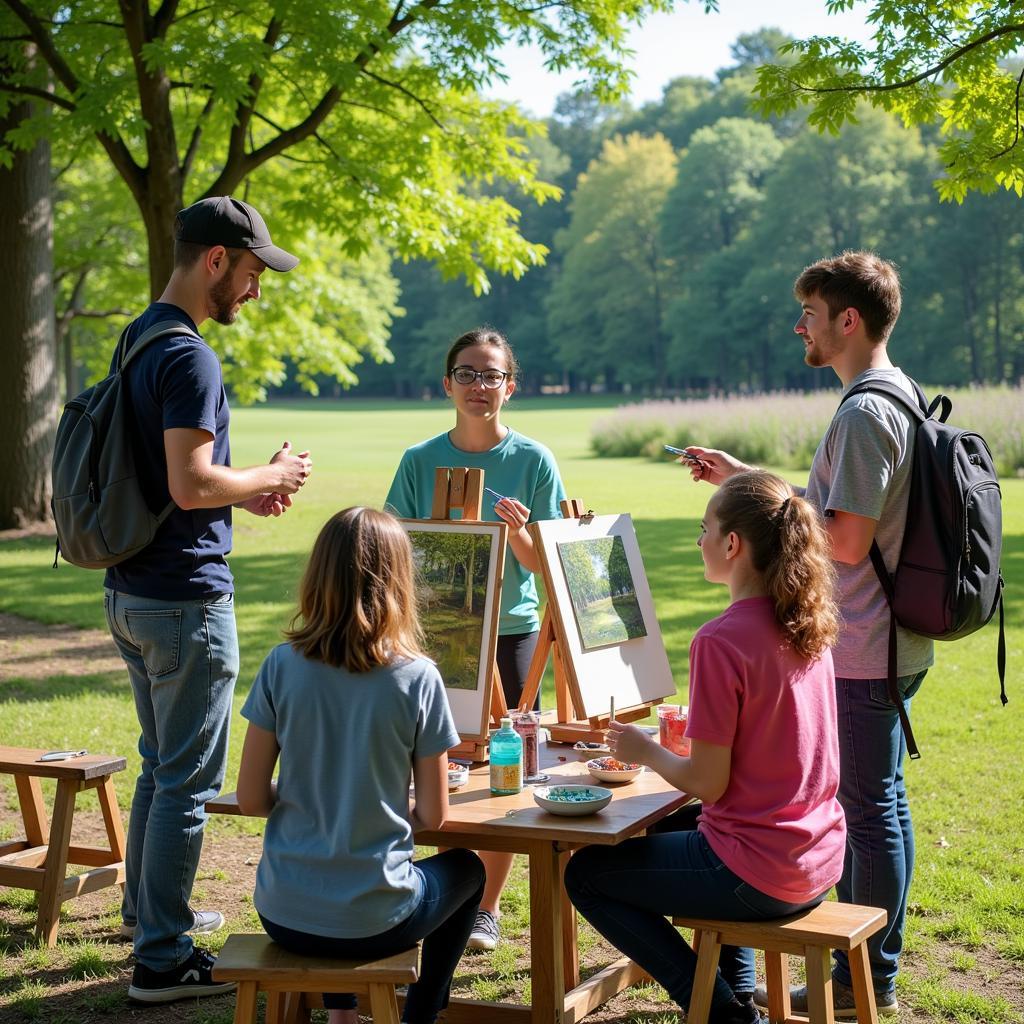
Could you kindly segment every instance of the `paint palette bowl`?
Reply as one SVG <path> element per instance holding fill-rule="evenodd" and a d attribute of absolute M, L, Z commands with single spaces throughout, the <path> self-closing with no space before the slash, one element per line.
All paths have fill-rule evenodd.
<path fill-rule="evenodd" d="M 457 791 L 467 785 L 469 781 L 469 766 L 451 762 L 450 761 L 448 769 L 448 788 L 449 792 Z"/>
<path fill-rule="evenodd" d="M 601 757 L 588 760 L 586 766 L 589 772 L 597 781 L 611 783 L 624 783 L 633 781 L 643 770 L 643 764 L 626 764 L 611 757 Z"/>
<path fill-rule="evenodd" d="M 612 792 L 606 788 L 589 785 L 553 785 L 533 789 L 533 796 L 538 805 L 551 813 L 566 816 L 582 816 L 596 813 L 605 807 L 612 799 Z"/>

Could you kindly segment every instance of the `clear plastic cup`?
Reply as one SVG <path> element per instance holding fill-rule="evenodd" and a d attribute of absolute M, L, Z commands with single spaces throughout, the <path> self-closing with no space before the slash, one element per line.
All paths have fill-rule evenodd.
<path fill-rule="evenodd" d="M 659 739 L 662 746 L 679 755 L 690 756 L 690 740 L 684 735 L 688 721 L 688 706 L 662 704 L 657 706 L 657 714 L 659 726 Z"/>
<path fill-rule="evenodd" d="M 523 745 L 523 775 L 526 780 L 534 779 L 540 775 L 539 762 L 539 733 L 540 713 L 535 711 L 515 711 L 510 713 L 513 729 L 520 735 Z"/>

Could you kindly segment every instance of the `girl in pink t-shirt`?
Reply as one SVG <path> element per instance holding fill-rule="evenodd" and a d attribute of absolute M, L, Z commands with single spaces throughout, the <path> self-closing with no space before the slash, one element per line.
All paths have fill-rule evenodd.
<path fill-rule="evenodd" d="M 690 1001 L 697 957 L 665 915 L 741 920 L 776 918 L 816 905 L 843 873 L 845 818 L 836 797 L 839 775 L 834 675 L 830 648 L 838 632 L 838 615 L 832 599 L 833 572 L 827 537 L 815 510 L 780 478 L 758 470 L 733 476 L 721 486 L 708 503 L 699 540 L 707 581 L 728 585 L 731 603 L 724 613 L 699 629 L 690 648 L 689 757 L 677 756 L 637 727 L 611 722 L 608 740 L 618 759 L 642 763 L 704 802 L 696 830 L 660 832 L 610 847 L 586 847 L 571 858 L 564 878 L 574 905 L 606 938 L 650 973 L 685 1010 Z M 753 950 L 723 948 L 710 1019 L 713 1024 L 755 1024 Z"/>

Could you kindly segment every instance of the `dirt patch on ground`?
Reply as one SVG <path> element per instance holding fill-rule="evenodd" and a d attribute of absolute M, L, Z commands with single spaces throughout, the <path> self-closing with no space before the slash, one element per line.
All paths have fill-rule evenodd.
<path fill-rule="evenodd" d="M 120 937 L 119 890 L 110 888 L 69 901 L 63 909 L 56 950 L 39 950 L 34 943 L 35 905 L 30 895 L 0 888 L 0 965 L 0 1020 L 16 1022 L 40 1019 L 67 1024 L 140 1021 L 150 1024 L 230 1024 L 235 997 L 229 996 L 144 1008 L 129 1001 L 126 993 L 133 967 L 131 942 Z M 197 943 L 216 951 L 230 931 L 261 931 L 250 901 L 262 844 L 261 836 L 238 835 L 218 820 L 207 836 L 193 894 L 193 906 L 220 910 L 228 921 L 225 929 L 218 934 L 198 937 Z M 490 954 L 466 954 L 456 976 L 455 995 L 478 997 L 477 985 L 498 985 L 500 1000 L 521 1001 L 529 975 L 528 932 L 507 938 L 506 949 L 518 947 L 514 955 L 497 966 Z M 586 1019 L 596 1023 L 673 1020 L 672 1007 L 650 985 L 623 993 Z M 74 842 L 103 844 L 105 837 L 100 813 L 85 811 L 75 816 Z M 21 825 L 12 809 L 14 786 L 0 782 L 0 826 L 8 836 Z M 592 973 L 619 956 L 601 943 L 583 954 L 584 976 Z M 32 1010 L 31 987 L 36 986 L 41 1006 Z M 77 977 L 87 956 L 89 952 L 90 976 Z M 518 857 L 516 871 L 525 873 L 525 861 Z M 315 1012 L 314 1021 L 326 1018 Z"/>
<path fill-rule="evenodd" d="M 15 615 L 0 613 L 0 683 L 14 679 L 41 680 L 56 676 L 123 671 L 124 665 L 110 636 L 105 630 L 85 629 L 61 625 L 47 625 Z"/>
<path fill-rule="evenodd" d="M 47 538 L 53 541 L 57 540 L 53 521 L 46 521 L 34 523 L 21 527 L 4 530 L 0 530 L 0 543 L 7 541 L 20 541 L 28 539 Z"/>

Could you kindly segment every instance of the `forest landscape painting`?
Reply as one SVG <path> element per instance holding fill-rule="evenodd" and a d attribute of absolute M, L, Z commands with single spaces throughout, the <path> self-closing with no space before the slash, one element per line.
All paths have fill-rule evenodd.
<path fill-rule="evenodd" d="M 591 650 L 621 643 L 647 634 L 622 538 L 616 535 L 569 542 L 559 542 L 557 546 L 583 649 Z"/>
<path fill-rule="evenodd" d="M 451 689 L 476 690 L 479 684 L 488 590 L 488 575 L 492 537 L 465 529 L 445 531 L 418 529 L 413 525 L 405 524 L 412 544 L 417 576 L 417 600 L 428 652 L 435 661 L 446 686 Z"/>

